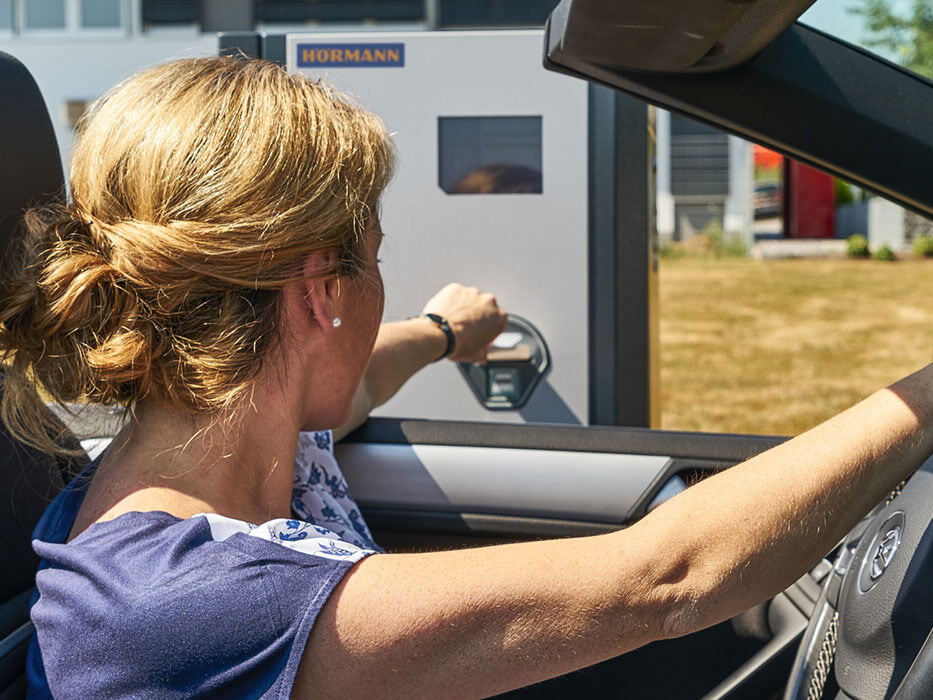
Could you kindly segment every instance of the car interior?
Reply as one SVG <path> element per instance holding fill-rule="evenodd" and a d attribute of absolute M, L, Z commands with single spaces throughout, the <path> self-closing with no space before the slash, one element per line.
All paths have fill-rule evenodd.
<path fill-rule="evenodd" d="M 563 0 L 546 26 L 545 66 L 632 93 L 650 103 L 687 114 L 830 171 L 927 215 L 933 215 L 933 190 L 928 183 L 933 153 L 933 83 L 794 21 L 811 1 L 763 0 L 695 4 L 681 0 L 618 4 L 589 0 Z M 678 490 L 784 441 L 779 437 L 677 432 L 626 427 L 526 425 L 373 418 L 337 445 L 337 457 L 377 541 L 391 552 L 451 548 L 544 538 L 589 535 L 626 527 Z M 823 562 L 775 598 L 712 628 L 683 638 L 658 642 L 596 666 L 507 694 L 517 698 L 561 698 L 581 692 L 597 697 L 673 698 L 922 698 L 933 694 L 933 595 L 924 584 L 931 544 L 933 472 L 928 462 L 918 475 L 871 514 Z M 83 460 L 58 460 L 21 445 L 0 428 L 0 557 L 0 700 L 25 697 L 24 661 L 33 629 L 27 615 L 37 561 L 29 546 L 30 534 L 44 508 Z M 0 53 L 0 277 L 20 235 L 21 213 L 30 206 L 65 196 L 59 152 L 43 97 L 26 68 L 12 56 Z M 908 543 L 914 553 L 883 581 L 885 603 L 852 593 L 860 562 L 869 560 L 898 512 L 927 524 Z M 828 639 L 837 639 L 847 666 L 867 669 L 857 673 L 828 672 Z M 656 30 L 648 36 L 633 35 L 633 27 L 650 19 L 638 14 L 650 6 Z M 862 624 L 874 607 L 887 613 L 878 631 Z M 875 146 L 852 148 L 873 133 Z M 96 436 L 70 425 L 81 438 Z"/>

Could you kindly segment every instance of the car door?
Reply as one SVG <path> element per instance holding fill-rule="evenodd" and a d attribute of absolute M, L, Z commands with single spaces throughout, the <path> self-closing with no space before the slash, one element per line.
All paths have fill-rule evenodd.
<path fill-rule="evenodd" d="M 625 527 L 684 486 L 781 442 L 779 437 L 701 434 L 631 428 L 522 425 L 374 418 L 337 445 L 338 460 L 376 538 L 387 550 L 402 551 L 477 546 L 534 539 L 590 535 Z M 584 691 L 596 697 L 614 697 L 624 689 L 628 697 L 764 697 L 782 689 L 797 643 L 819 590 L 816 580 L 802 582 L 773 601 L 732 621 L 684 639 L 661 642 L 582 672 L 514 693 L 518 697 L 562 697 Z"/>
<path fill-rule="evenodd" d="M 613 4 L 563 0 L 551 15 L 546 32 L 546 66 L 612 87 L 750 139 L 854 182 L 928 216 L 933 214 L 933 191 L 929 186 L 933 139 L 928 116 L 933 113 L 933 84 L 890 63 L 793 21 L 811 2 L 727 3 L 701 23 L 696 4 L 681 2 Z M 624 527 L 690 484 L 781 442 L 779 437 L 692 433 L 620 427 L 576 427 L 374 418 L 337 446 L 341 464 L 378 540 L 394 550 L 474 546 L 538 538 L 581 536 Z M 588 670 L 511 694 L 517 697 L 560 697 L 582 692 L 598 697 L 771 697 L 781 693 L 798 642 L 828 567 L 825 563 L 769 602 L 717 627 L 683 639 L 660 642 Z M 650 37 L 636 35 L 646 26 L 633 20 L 650 5 L 656 22 Z M 864 134 L 878 135 L 867 144 Z M 705 32 L 685 30 L 702 25 Z"/>

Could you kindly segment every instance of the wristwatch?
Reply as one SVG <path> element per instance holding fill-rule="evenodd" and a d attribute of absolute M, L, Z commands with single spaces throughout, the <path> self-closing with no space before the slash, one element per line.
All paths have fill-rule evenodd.
<path fill-rule="evenodd" d="M 421 317 L 428 319 L 437 325 L 444 333 L 447 339 L 447 346 L 444 352 L 435 362 L 439 361 L 447 357 L 454 351 L 456 343 L 456 338 L 446 318 L 441 315 L 433 313 L 422 313 Z"/>

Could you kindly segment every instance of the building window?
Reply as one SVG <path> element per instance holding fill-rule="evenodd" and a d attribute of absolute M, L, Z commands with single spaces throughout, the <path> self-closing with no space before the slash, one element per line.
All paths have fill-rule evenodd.
<path fill-rule="evenodd" d="M 255 21 L 263 23 L 318 23 L 337 22 L 344 23 L 367 22 L 422 22 L 425 17 L 424 0 L 255 0 Z"/>
<path fill-rule="evenodd" d="M 552 9 L 557 5 L 557 0 L 440 0 L 440 26 L 445 27 L 515 26 L 542 26 Z"/>
<path fill-rule="evenodd" d="M 25 0 L 25 25 L 27 29 L 66 29 L 65 0 Z"/>
<path fill-rule="evenodd" d="M 142 22 L 144 27 L 148 28 L 165 26 L 192 25 L 200 23 L 200 2 L 196 0 L 142 0 Z"/>
<path fill-rule="evenodd" d="M 85 28 L 118 28 L 122 27 L 121 8 L 121 0 L 83 0 L 81 8 L 81 26 Z"/>
<path fill-rule="evenodd" d="M 10 28 L 21 31 L 42 33 L 51 32 L 73 32 L 77 33 L 88 30 L 94 32 L 110 32 L 122 30 L 127 20 L 124 10 L 125 0 L 0 0 L 0 11 L 10 22 Z M 0 19 L 0 30 L 5 26 Z"/>
<path fill-rule="evenodd" d="M 7 32 L 11 30 L 13 26 L 13 4 L 12 0 L 0 0 L 0 32 Z"/>

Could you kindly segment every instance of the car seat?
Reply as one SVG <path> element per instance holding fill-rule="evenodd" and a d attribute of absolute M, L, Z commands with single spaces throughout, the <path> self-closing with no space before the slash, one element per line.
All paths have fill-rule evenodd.
<path fill-rule="evenodd" d="M 18 443 L 0 422 L 0 592 L 0 700 L 25 697 L 26 688 L 24 669 L 27 648 L 33 629 L 28 617 L 28 608 L 38 561 L 30 546 L 32 530 L 45 508 L 61 487 L 63 475 L 76 466 L 71 460 L 60 460 Z M 21 226 L 22 214 L 28 207 L 64 197 L 64 185 L 61 161 L 48 112 L 36 83 L 23 65 L 13 57 L 0 51 L 0 208 L 0 280 L 9 269 L 14 242 L 24 233 Z M 0 394 L 4 389 L 0 370 Z"/>

